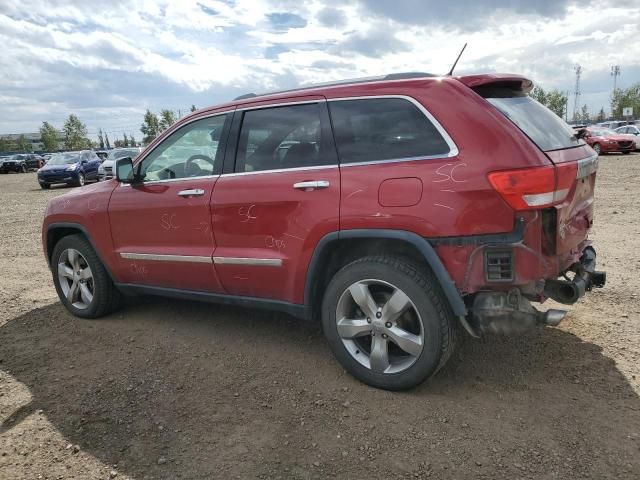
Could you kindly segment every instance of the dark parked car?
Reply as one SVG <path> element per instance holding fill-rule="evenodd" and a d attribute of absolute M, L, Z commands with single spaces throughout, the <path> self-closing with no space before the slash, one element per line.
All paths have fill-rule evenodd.
<path fill-rule="evenodd" d="M 173 124 L 138 156 L 115 161 L 115 178 L 49 200 L 42 231 L 43 246 L 60 300 L 74 316 L 97 318 L 119 307 L 122 293 L 141 293 L 276 309 L 310 321 L 319 321 L 338 362 L 357 378 L 373 386 L 394 390 L 413 387 L 438 371 L 452 354 L 459 326 L 475 337 L 491 333 L 515 334 L 540 325 L 557 326 L 567 311 L 554 309 L 539 311 L 531 303 L 551 299 L 571 305 L 593 288 L 605 285 L 605 273 L 596 271 L 596 253 L 589 236 L 593 223 L 597 155 L 555 114 L 528 96 L 533 82 L 520 76 L 495 74 L 452 77 L 397 75 L 245 98 L 199 111 Z"/>
<path fill-rule="evenodd" d="M 38 170 L 38 182 L 43 189 L 47 189 L 53 184 L 62 184 L 82 186 L 89 180 L 97 180 L 98 174 L 98 168 L 101 163 L 100 158 L 92 151 L 81 151 L 77 152 L 69 152 L 53 154 L 47 164 Z"/>
<path fill-rule="evenodd" d="M 14 155 L 7 158 L 3 159 L 0 165 L 0 173 L 5 174 L 9 172 L 26 173 L 29 169 L 27 162 L 23 155 Z"/>

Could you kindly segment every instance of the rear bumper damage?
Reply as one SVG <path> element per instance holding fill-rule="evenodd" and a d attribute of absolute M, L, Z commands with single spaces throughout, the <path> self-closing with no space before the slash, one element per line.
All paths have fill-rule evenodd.
<path fill-rule="evenodd" d="M 481 292 L 474 295 L 466 326 L 475 337 L 486 334 L 499 334 L 510 335 L 523 333 L 538 325 L 557 326 L 565 316 L 567 312 L 563 310 L 551 309 L 544 312 L 537 310 L 517 287 L 505 292 L 501 291 Z M 594 249 L 588 245 L 584 250 L 580 260 L 569 267 L 562 275 L 563 279 L 545 279 L 543 291 L 545 297 L 551 298 L 562 304 L 572 304 L 594 288 L 600 288 L 604 286 L 606 281 L 606 273 L 602 271 L 596 271 L 596 254 Z"/>

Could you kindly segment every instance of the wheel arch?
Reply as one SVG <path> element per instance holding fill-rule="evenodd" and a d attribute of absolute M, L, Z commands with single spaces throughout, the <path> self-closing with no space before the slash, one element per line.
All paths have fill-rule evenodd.
<path fill-rule="evenodd" d="M 305 281 L 304 301 L 309 318 L 318 311 L 317 306 L 321 304 L 323 294 L 331 278 L 343 266 L 361 257 L 383 252 L 408 258 L 430 269 L 437 279 L 445 295 L 454 314 L 459 317 L 465 317 L 467 312 L 464 302 L 453 281 L 431 244 L 424 238 L 412 232 L 398 230 L 376 229 L 355 229 L 329 233 L 318 242 L 311 259 Z"/>
<path fill-rule="evenodd" d="M 58 222 L 47 225 L 45 240 L 46 244 L 46 258 L 47 262 L 51 267 L 51 257 L 56 244 L 63 238 L 71 235 L 80 234 L 90 243 L 111 279 L 115 279 L 109 266 L 104 260 L 95 244 L 91 235 L 83 225 L 77 223 L 61 222 Z"/>

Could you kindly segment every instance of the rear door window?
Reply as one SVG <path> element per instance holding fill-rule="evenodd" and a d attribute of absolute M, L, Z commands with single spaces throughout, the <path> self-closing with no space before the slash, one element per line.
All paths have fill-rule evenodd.
<path fill-rule="evenodd" d="M 436 127 L 411 101 L 401 98 L 373 98 L 371 99 L 339 100 L 330 102 L 330 112 L 337 146 L 341 163 L 357 163 L 445 156 L 449 154 L 450 147 Z"/>

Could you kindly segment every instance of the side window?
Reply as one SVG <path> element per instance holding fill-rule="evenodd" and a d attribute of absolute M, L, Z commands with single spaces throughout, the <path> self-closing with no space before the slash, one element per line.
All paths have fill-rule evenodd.
<path fill-rule="evenodd" d="M 228 115 L 224 114 L 206 118 L 188 124 L 173 133 L 155 148 L 141 163 L 139 172 L 146 182 L 153 181 L 208 176 L 220 171 L 223 150 L 218 148 L 223 128 Z"/>
<path fill-rule="evenodd" d="M 329 102 L 331 118 L 341 163 L 354 163 L 447 155 L 450 150 L 448 144 L 429 119 L 410 101 L 399 98 L 376 98 L 372 99 L 344 100 Z"/>
<path fill-rule="evenodd" d="M 236 161 L 236 172 L 245 172 L 327 165 L 336 161 L 327 150 L 327 139 L 323 139 L 320 104 L 315 103 L 245 111 L 240 132 Z"/>

